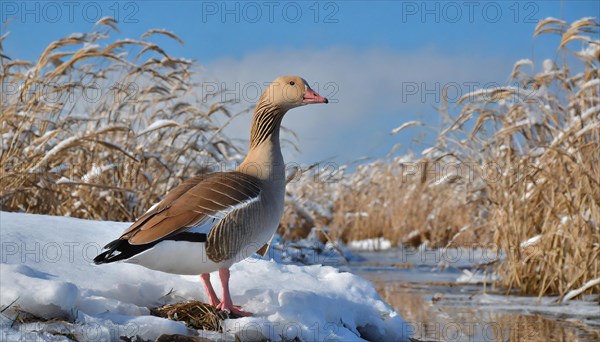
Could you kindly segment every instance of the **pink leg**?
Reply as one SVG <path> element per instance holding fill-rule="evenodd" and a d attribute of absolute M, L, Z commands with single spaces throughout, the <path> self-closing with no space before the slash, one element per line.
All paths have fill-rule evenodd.
<path fill-rule="evenodd" d="M 201 279 L 204 286 L 205 291 L 207 294 L 209 298 L 209 303 L 214 307 L 218 307 L 216 306 L 220 304 L 220 302 L 212 286 L 210 279 L 210 273 L 206 273 L 201 275 Z"/>
<path fill-rule="evenodd" d="M 250 316 L 253 314 L 248 312 L 242 311 L 240 307 L 233 305 L 229 290 L 229 284 L 230 272 L 228 268 L 219 269 L 219 275 L 221 280 L 223 295 L 221 303 L 216 307 L 219 309 L 224 311 L 228 311 L 233 315 L 242 317 L 246 316 Z"/>

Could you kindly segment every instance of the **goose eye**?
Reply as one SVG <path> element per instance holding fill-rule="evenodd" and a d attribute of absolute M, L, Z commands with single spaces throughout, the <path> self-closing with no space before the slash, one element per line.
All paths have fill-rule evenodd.
<path fill-rule="evenodd" d="M 289 84 L 293 86 L 294 84 L 295 86 L 295 82 L 294 81 L 290 81 Z"/>

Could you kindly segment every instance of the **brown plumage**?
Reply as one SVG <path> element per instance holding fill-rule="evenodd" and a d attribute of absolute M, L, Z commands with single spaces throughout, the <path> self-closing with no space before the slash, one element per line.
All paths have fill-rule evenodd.
<path fill-rule="evenodd" d="M 228 208 L 236 206 L 257 197 L 261 190 L 261 182 L 254 177 L 238 172 L 221 172 L 192 178 L 186 181 L 174 189 L 153 209 L 149 211 L 141 217 L 130 227 L 124 232 L 120 239 L 126 240 L 133 245 L 140 245 L 154 242 L 170 235 L 194 226 Z"/>

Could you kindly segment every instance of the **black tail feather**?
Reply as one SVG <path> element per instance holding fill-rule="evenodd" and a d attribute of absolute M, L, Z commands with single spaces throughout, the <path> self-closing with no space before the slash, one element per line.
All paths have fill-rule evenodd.
<path fill-rule="evenodd" d="M 111 263 L 117 261 L 128 259 L 152 247 L 163 240 L 158 240 L 151 243 L 139 245 L 132 245 L 126 240 L 118 239 L 109 243 L 104 247 L 106 250 L 94 258 L 94 263 L 97 264 Z M 205 243 L 208 235 L 201 233 L 182 232 L 172 236 L 164 238 L 164 240 L 183 241 Z"/>
<path fill-rule="evenodd" d="M 126 240 L 117 239 L 111 242 L 105 246 L 107 250 L 97 256 L 93 260 L 95 264 L 111 263 L 113 262 L 127 259 L 148 249 L 155 245 L 156 243 L 147 244 L 141 245 L 132 245 Z"/>

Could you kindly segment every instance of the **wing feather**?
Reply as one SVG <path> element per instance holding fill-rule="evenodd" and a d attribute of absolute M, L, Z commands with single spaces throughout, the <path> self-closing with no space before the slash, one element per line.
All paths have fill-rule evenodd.
<path fill-rule="evenodd" d="M 199 183 L 206 179 L 206 176 L 198 176 L 189 179 L 170 191 L 161 202 L 160 202 L 150 210 L 149 210 L 143 215 L 134 222 L 123 234 L 122 238 L 126 236 L 129 233 L 134 231 L 138 228 L 144 225 L 147 221 L 170 207 L 171 204 L 183 194 Z"/>
<path fill-rule="evenodd" d="M 222 218 L 230 212 L 254 201 L 259 197 L 262 187 L 260 180 L 248 175 L 237 172 L 220 172 L 190 179 L 174 189 L 153 209 L 143 215 L 124 232 L 120 239 L 126 240 L 133 245 L 138 245 L 151 243 L 186 230 L 191 227 L 199 224 L 210 218 Z"/>

